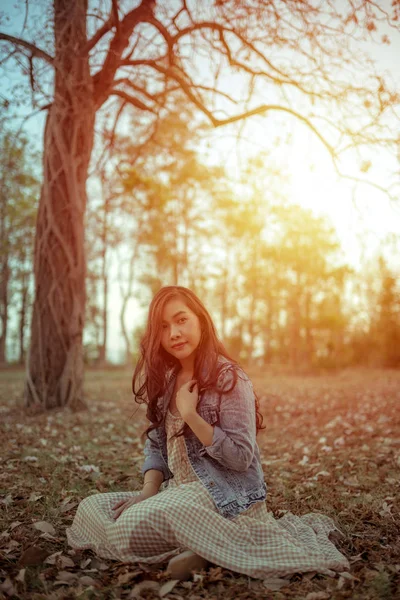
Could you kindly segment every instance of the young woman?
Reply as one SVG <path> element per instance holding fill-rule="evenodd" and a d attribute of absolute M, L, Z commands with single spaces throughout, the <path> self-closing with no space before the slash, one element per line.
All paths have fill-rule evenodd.
<path fill-rule="evenodd" d="M 329 516 L 311 513 L 300 518 L 288 513 L 277 521 L 266 508 L 267 489 L 264 480 L 256 434 L 263 424 L 258 401 L 249 378 L 238 364 L 230 358 L 218 338 L 211 317 L 202 303 L 192 291 L 179 286 L 161 288 L 151 302 L 146 332 L 141 343 L 141 355 L 133 375 L 133 392 L 137 402 L 147 404 L 147 416 L 150 423 L 144 448 L 143 485 L 141 492 L 120 492 L 91 495 L 81 502 L 72 525 L 67 531 L 68 543 L 76 549 L 92 549 L 101 557 L 133 562 L 160 563 L 169 560 L 168 568 L 173 577 L 186 578 L 194 568 L 202 568 L 211 563 L 257 578 L 290 575 L 297 572 L 315 571 L 333 576 L 336 571 L 349 570 L 349 563 L 328 538 L 331 532 L 340 533 Z"/>

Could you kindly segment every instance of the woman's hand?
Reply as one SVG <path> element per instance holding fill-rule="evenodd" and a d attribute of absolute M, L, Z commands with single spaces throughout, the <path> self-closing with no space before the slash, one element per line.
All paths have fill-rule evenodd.
<path fill-rule="evenodd" d="M 196 411 L 198 400 L 198 388 L 196 380 L 190 380 L 190 381 L 182 385 L 179 389 L 176 396 L 176 406 L 183 420 L 187 417 L 197 412 Z"/>
<path fill-rule="evenodd" d="M 112 507 L 112 510 L 116 512 L 113 516 L 114 520 L 117 520 L 124 510 L 125 510 L 131 506 L 140 502 L 156 494 L 158 492 L 145 492 L 143 489 L 140 494 L 132 498 L 125 500 L 120 501 Z"/>

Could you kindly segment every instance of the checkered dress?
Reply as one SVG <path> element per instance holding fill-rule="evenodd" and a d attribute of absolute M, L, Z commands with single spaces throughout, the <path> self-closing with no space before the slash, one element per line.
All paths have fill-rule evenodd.
<path fill-rule="evenodd" d="M 219 514 L 211 497 L 194 472 L 188 459 L 183 436 L 171 439 L 172 435 L 181 428 L 183 421 L 168 411 L 166 421 L 169 467 L 174 476 L 165 490 L 125 510 L 115 522 L 111 508 L 119 501 L 133 497 L 141 492 L 122 492 L 94 494 L 84 499 L 79 505 L 72 526 L 66 530 L 69 545 L 76 549 L 91 549 L 101 557 L 127 562 L 162 563 L 185 550 L 190 549 L 214 564 L 255 578 L 282 577 L 296 573 L 313 571 L 331 576 L 350 568 L 348 561 L 328 538 L 329 531 L 338 531 L 331 518 L 323 514 L 311 513 L 298 517 L 289 512 L 277 521 L 268 510 L 264 501 L 255 504 L 233 519 L 227 519 Z"/>

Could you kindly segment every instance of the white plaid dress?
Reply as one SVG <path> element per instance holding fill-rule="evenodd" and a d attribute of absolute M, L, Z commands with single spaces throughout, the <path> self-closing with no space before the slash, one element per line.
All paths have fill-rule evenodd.
<path fill-rule="evenodd" d="M 69 545 L 76 549 L 91 549 L 101 557 L 125 562 L 162 563 L 185 550 L 190 549 L 214 564 L 255 578 L 282 577 L 296 573 L 313 571 L 331 576 L 350 568 L 348 561 L 328 538 L 329 532 L 338 530 L 331 518 L 323 514 L 311 513 L 298 517 L 289 512 L 277 521 L 268 510 L 264 501 L 257 503 L 233 519 L 227 519 L 218 512 L 211 497 L 193 470 L 188 459 L 183 436 L 171 440 L 171 435 L 181 428 L 183 421 L 168 411 L 166 421 L 169 468 L 174 475 L 167 488 L 156 495 L 126 509 L 115 522 L 111 508 L 119 501 L 133 497 L 141 492 L 122 492 L 94 494 L 84 499 L 79 505 L 72 526 L 66 530 Z"/>

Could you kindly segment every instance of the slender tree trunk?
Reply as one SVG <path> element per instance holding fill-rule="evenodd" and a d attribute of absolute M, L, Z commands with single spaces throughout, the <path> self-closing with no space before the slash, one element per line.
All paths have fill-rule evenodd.
<path fill-rule="evenodd" d="M 132 295 L 135 276 L 135 269 L 139 255 L 140 244 L 142 237 L 142 230 L 145 219 L 145 214 L 142 210 L 137 223 L 136 235 L 134 236 L 136 241 L 133 247 L 129 262 L 129 267 L 127 281 L 127 288 L 125 289 L 122 283 L 124 276 L 123 278 L 122 268 L 119 272 L 120 288 L 122 303 L 120 314 L 120 321 L 121 331 L 125 344 L 125 363 L 130 365 L 133 355 L 133 343 L 132 336 L 128 334 L 125 317 L 128 303 Z"/>
<path fill-rule="evenodd" d="M 105 187 L 104 176 L 102 182 L 104 202 L 104 214 L 102 238 L 103 247 L 102 260 L 102 265 L 101 278 L 103 290 L 103 306 L 102 315 L 103 337 L 100 347 L 98 362 L 100 364 L 106 364 L 107 346 L 108 313 L 108 284 L 107 261 L 108 239 L 108 215 L 109 203 L 105 193 Z"/>
<path fill-rule="evenodd" d="M 10 274 L 8 263 L 8 254 L 1 260 L 0 273 L 0 344 L 0 364 L 1 364 L 6 362 L 6 345 L 8 325 L 8 286 Z"/>
<path fill-rule="evenodd" d="M 306 337 L 306 360 L 307 364 L 311 364 L 313 358 L 314 350 L 314 346 L 312 329 L 311 312 L 311 305 L 312 299 L 311 292 L 307 292 L 305 299 L 305 315 Z"/>
<path fill-rule="evenodd" d="M 301 293 L 300 282 L 300 277 L 298 273 L 296 273 L 296 283 L 292 289 L 290 301 L 290 347 L 289 351 L 290 363 L 292 367 L 298 367 L 301 341 L 300 328 L 300 320 L 301 316 L 300 307 L 300 297 Z"/>
<path fill-rule="evenodd" d="M 25 359 L 25 336 L 26 318 L 28 302 L 28 276 L 24 273 L 22 276 L 21 303 L 19 318 L 19 363 L 24 365 Z"/>
<path fill-rule="evenodd" d="M 25 396 L 27 407 L 36 404 L 46 409 L 68 405 L 76 409 L 83 403 L 83 355 L 82 342 L 85 308 L 85 286 L 84 221 L 86 205 L 86 180 L 93 143 L 95 105 L 87 51 L 86 18 L 87 0 L 54 0 L 55 56 L 55 83 L 54 98 L 46 123 L 44 142 L 44 177 L 39 206 L 36 231 L 34 264 L 35 290 L 31 331 L 31 341 L 28 358 Z"/>
<path fill-rule="evenodd" d="M 9 253 L 8 234 L 6 222 L 7 214 L 7 201 L 6 194 L 3 193 L 3 182 L 1 182 L 0 199 L 0 285 L 0 364 L 6 363 L 6 344 L 8 324 L 8 287 L 10 275 L 9 262 Z"/>

